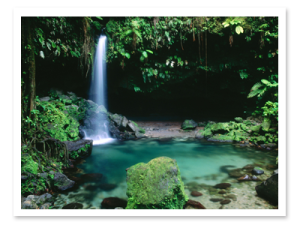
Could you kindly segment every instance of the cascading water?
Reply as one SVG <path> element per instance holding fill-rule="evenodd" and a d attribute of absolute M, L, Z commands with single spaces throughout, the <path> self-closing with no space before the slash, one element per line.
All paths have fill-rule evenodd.
<path fill-rule="evenodd" d="M 100 113 L 95 114 L 90 120 L 91 125 L 92 129 L 85 130 L 84 133 L 86 139 L 93 139 L 93 144 L 103 144 L 114 141 L 111 137 L 108 128 L 109 125 L 106 113 L 101 113 L 101 107 L 107 109 L 107 101 L 106 96 L 107 98 L 106 81 L 106 62 L 105 58 L 106 52 L 106 36 L 101 34 L 97 45 L 94 63 L 93 76 L 90 89 L 90 99 L 94 102 L 98 104 L 100 109 Z"/>

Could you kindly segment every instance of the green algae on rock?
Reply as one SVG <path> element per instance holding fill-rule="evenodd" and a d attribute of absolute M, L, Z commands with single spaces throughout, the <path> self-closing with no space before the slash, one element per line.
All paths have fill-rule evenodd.
<path fill-rule="evenodd" d="M 194 129 L 199 125 L 193 120 L 186 120 L 182 123 L 181 127 L 183 130 L 187 130 Z"/>
<path fill-rule="evenodd" d="M 184 184 L 181 179 L 180 172 L 176 160 L 166 157 L 157 157 L 146 164 L 144 163 L 139 163 L 127 169 L 127 189 L 128 203 L 126 209 L 182 209 L 189 197 L 184 193 Z"/>

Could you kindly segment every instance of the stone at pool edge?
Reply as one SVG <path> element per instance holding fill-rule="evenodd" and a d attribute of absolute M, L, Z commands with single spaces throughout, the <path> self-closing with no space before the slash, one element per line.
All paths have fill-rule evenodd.
<path fill-rule="evenodd" d="M 229 183 L 220 183 L 218 184 L 217 184 L 213 187 L 216 188 L 221 189 L 225 189 L 231 186 L 231 184 Z"/>
<path fill-rule="evenodd" d="M 254 167 L 252 171 L 252 174 L 257 175 L 259 175 L 264 174 L 264 170 L 262 168 L 258 167 Z"/>
<path fill-rule="evenodd" d="M 193 120 L 186 120 L 182 123 L 181 127 L 183 130 L 194 129 L 199 125 Z"/>
<path fill-rule="evenodd" d="M 61 209 L 83 209 L 83 204 L 79 203 L 72 203 L 68 204 L 62 207 L 64 208 Z"/>
<path fill-rule="evenodd" d="M 225 205 L 223 204 L 228 204 L 232 201 L 228 199 L 225 199 L 221 201 L 220 204 Z"/>
<path fill-rule="evenodd" d="M 118 207 L 121 207 L 125 209 L 127 205 L 127 201 L 117 197 L 110 197 L 103 199 L 103 200 L 101 204 L 101 208 L 110 209 L 114 209 Z"/>
<path fill-rule="evenodd" d="M 191 194 L 194 198 L 195 197 L 202 196 L 203 194 L 197 191 L 192 191 Z"/>
<path fill-rule="evenodd" d="M 259 185 L 255 187 L 255 189 L 258 195 L 259 196 L 269 201 L 274 204 L 278 204 L 278 174 L 275 174 L 273 175 Z"/>
<path fill-rule="evenodd" d="M 183 207 L 183 209 L 206 209 L 200 202 L 193 200 L 189 199 Z"/>

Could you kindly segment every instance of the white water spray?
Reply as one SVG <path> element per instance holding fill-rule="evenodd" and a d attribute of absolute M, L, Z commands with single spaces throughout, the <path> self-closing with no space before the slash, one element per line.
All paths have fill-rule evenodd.
<path fill-rule="evenodd" d="M 98 42 L 94 62 L 93 78 L 91 83 L 90 92 L 90 99 L 99 105 L 103 105 L 107 109 L 107 98 L 106 75 L 106 58 L 105 60 L 106 52 L 106 35 L 101 35 Z M 90 131 L 85 131 L 85 139 L 93 139 L 93 145 L 109 143 L 115 140 L 111 138 L 108 128 L 108 121 L 106 115 L 101 115 L 91 121 L 93 129 Z"/>

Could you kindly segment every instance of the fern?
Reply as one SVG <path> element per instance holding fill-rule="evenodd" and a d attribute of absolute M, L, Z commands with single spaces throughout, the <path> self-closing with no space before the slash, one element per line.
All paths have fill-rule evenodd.
<path fill-rule="evenodd" d="M 256 83 L 251 89 L 251 91 L 254 91 L 263 86 L 264 85 L 260 82 Z"/>
<path fill-rule="evenodd" d="M 257 89 L 252 91 L 248 94 L 247 98 L 251 98 L 259 94 L 261 94 L 262 89 L 261 91 L 261 89 Z"/>

